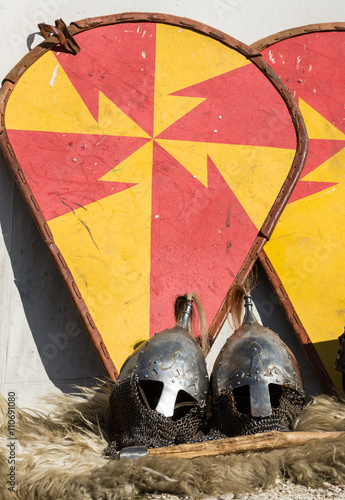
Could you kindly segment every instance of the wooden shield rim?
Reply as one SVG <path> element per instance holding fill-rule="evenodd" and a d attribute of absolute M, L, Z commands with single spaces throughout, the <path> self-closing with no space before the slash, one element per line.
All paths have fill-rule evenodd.
<path fill-rule="evenodd" d="M 265 243 L 270 236 L 294 188 L 303 169 L 307 153 L 308 143 L 307 133 L 301 113 L 294 99 L 286 86 L 264 60 L 261 53 L 228 35 L 199 22 L 171 15 L 150 13 L 123 13 L 112 15 L 85 19 L 71 23 L 67 29 L 71 36 L 99 27 L 121 23 L 144 22 L 159 23 L 182 27 L 210 37 L 239 52 L 252 62 L 268 79 L 284 100 L 291 117 L 296 132 L 296 152 L 288 175 L 255 240 L 253 245 L 235 279 L 234 283 L 244 284 L 256 261 Z M 52 234 L 20 166 L 10 142 L 5 125 L 5 112 L 7 103 L 16 84 L 27 69 L 46 53 L 60 43 L 57 35 L 51 35 L 22 58 L 3 80 L 3 85 L 0 91 L 0 147 L 7 163 L 36 223 L 43 239 L 54 260 L 87 332 L 102 363 L 106 372 L 111 379 L 116 380 L 118 373 L 111 359 L 101 335 L 91 316 L 74 279 L 63 257 L 54 241 Z M 228 302 L 225 297 L 217 314 L 214 319 L 209 331 L 211 336 L 215 338 L 221 329 L 227 316 L 229 308 Z"/>
<path fill-rule="evenodd" d="M 276 294 L 288 320 L 296 336 L 303 348 L 308 359 L 312 366 L 317 377 L 326 393 L 336 397 L 338 393 L 313 343 L 303 325 L 272 263 L 263 249 L 259 256 L 259 261 L 272 287 Z M 263 38 L 251 44 L 252 48 L 260 52 L 281 41 L 300 36 L 315 33 L 338 31 L 345 31 L 345 23 L 323 23 L 319 24 L 314 24 L 297 27 L 273 34 Z"/>

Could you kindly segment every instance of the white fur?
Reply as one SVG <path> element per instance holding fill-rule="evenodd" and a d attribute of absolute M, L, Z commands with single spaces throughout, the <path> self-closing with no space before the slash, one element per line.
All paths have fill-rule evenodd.
<path fill-rule="evenodd" d="M 240 494 L 273 485 L 278 477 L 288 477 L 295 481 L 312 486 L 322 486 L 325 481 L 345 484 L 345 438 L 311 443 L 293 449 L 209 458 L 200 457 L 190 460 L 148 458 L 135 461 L 131 460 L 112 461 L 103 457 L 102 453 L 108 442 L 104 427 L 108 398 L 112 386 L 105 384 L 92 389 L 85 389 L 83 395 L 64 395 L 51 397 L 49 403 L 54 405 L 54 411 L 48 415 L 30 410 L 16 410 L 16 497 L 7 489 L 8 451 L 7 400 L 0 398 L 0 488 L 3 500 L 60 500 L 83 500 L 131 498 L 139 493 L 156 491 L 190 496 L 195 499 L 229 493 Z M 303 411 L 295 423 L 294 430 L 345 430 L 345 404 L 324 396 L 314 399 Z"/>

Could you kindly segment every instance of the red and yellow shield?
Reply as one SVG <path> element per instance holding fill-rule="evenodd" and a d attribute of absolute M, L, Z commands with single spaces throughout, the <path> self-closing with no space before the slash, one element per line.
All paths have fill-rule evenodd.
<path fill-rule="evenodd" d="M 292 323 L 298 327 L 297 321 L 301 323 L 309 336 L 334 383 L 341 388 L 340 374 L 333 370 L 338 348 L 338 337 L 343 333 L 345 322 L 345 281 L 344 277 L 345 217 L 343 206 L 345 195 L 345 124 L 344 101 L 345 77 L 344 69 L 345 39 L 345 24 L 327 24 L 301 27 L 270 37 L 253 45 L 262 52 L 264 58 L 284 81 L 297 101 L 303 116 L 309 137 L 309 147 L 308 156 L 300 179 L 265 249 L 291 301 L 298 317 L 291 315 Z"/>
<path fill-rule="evenodd" d="M 199 294 L 205 307 L 208 325 L 221 325 L 219 309 L 234 279 L 242 280 L 249 271 L 281 212 L 302 168 L 305 154 L 303 123 L 297 107 L 286 88 L 257 52 L 231 38 L 206 26 L 171 17 L 134 14 L 128 17 L 114 16 L 75 23 L 69 28 L 81 49 L 76 56 L 68 52 L 53 37 L 29 54 L 18 71 L 5 82 L 2 101 L 6 130 L 2 137 L 2 148 L 66 282 L 99 354 L 111 376 L 114 372 L 112 362 L 119 368 L 136 343 L 174 323 L 173 304 L 176 296 L 191 291 Z"/>

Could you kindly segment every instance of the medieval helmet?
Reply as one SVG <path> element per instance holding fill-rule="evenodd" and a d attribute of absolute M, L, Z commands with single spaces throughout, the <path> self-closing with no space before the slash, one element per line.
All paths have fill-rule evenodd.
<path fill-rule="evenodd" d="M 216 359 L 212 375 L 212 390 L 213 406 L 212 429 L 224 436 L 242 435 L 272 430 L 289 431 L 293 419 L 298 415 L 304 403 L 304 391 L 301 371 L 293 354 L 283 341 L 279 338 L 278 334 L 260 325 L 256 320 L 252 312 L 251 296 L 245 296 L 245 304 L 246 314 L 241 327 L 235 331 L 227 341 Z"/>
<path fill-rule="evenodd" d="M 187 331 L 187 325 L 192 307 L 191 301 L 187 301 L 184 313 L 180 322 L 173 328 L 158 333 L 137 348 L 125 362 L 115 383 L 109 401 L 108 428 L 109 436 L 112 443 L 108 449 L 108 454 L 124 447 L 141 445 L 152 447 L 172 445 L 193 440 L 206 421 L 206 404 L 209 384 L 204 354 L 197 342 Z"/>

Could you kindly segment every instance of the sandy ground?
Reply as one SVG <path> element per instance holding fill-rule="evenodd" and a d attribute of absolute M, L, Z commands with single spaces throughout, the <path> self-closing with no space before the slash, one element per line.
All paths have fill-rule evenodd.
<path fill-rule="evenodd" d="M 277 481 L 277 485 L 273 488 L 263 491 L 250 494 L 239 495 L 237 498 L 232 494 L 226 494 L 213 497 L 204 497 L 204 500 L 234 500 L 232 499 L 241 500 L 298 500 L 313 499 L 320 500 L 325 499 L 332 500 L 345 499 L 345 486 L 338 486 L 327 484 L 325 482 L 325 488 L 320 488 L 316 489 L 301 485 L 288 482 Z M 152 494 L 150 495 L 146 495 L 142 498 L 153 500 L 193 500 L 189 497 L 166 494 Z"/>

